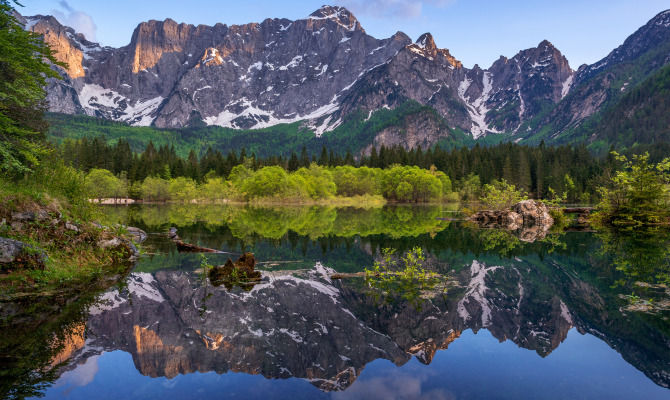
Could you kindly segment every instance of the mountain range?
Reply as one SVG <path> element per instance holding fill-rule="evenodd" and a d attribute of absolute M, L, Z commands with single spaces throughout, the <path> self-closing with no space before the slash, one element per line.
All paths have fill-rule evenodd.
<path fill-rule="evenodd" d="M 402 31 L 382 40 L 368 35 L 354 15 L 343 7 L 323 6 L 303 20 L 267 19 L 259 23 L 213 26 L 180 24 L 172 20 L 143 22 L 137 26 L 127 47 L 113 48 L 95 44 L 51 16 L 20 17 L 26 29 L 42 34 L 59 61 L 67 63 L 67 68 L 57 67 L 63 79 L 48 82 L 49 112 L 97 117 L 136 126 L 149 126 L 159 129 L 195 129 L 213 125 L 245 132 L 269 128 L 296 131 L 316 137 L 336 137 L 355 126 L 366 131 L 365 139 L 356 144 L 356 151 L 367 152 L 374 146 L 428 147 L 438 143 L 462 144 L 466 142 L 507 140 L 531 144 L 585 142 L 595 147 L 609 145 L 625 146 L 670 141 L 670 116 L 666 99 L 670 89 L 667 66 L 670 62 L 670 10 L 659 13 L 601 61 L 573 70 L 561 52 L 546 40 L 509 58 L 502 56 L 486 69 L 465 67 L 446 49 L 438 48 L 429 32 L 413 41 Z"/>

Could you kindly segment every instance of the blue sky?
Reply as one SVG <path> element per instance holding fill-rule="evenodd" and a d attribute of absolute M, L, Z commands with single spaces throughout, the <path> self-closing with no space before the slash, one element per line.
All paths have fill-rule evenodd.
<path fill-rule="evenodd" d="M 520 50 L 535 46 L 544 39 L 551 41 L 568 59 L 574 69 L 583 63 L 593 63 L 606 55 L 632 33 L 659 12 L 670 7 L 669 0 L 451 0 L 331 0 L 329 4 L 346 6 L 354 13 L 368 33 L 378 38 L 387 37 L 398 31 L 403 31 L 415 40 L 423 32 L 432 32 L 438 46 L 447 48 L 468 67 L 478 64 L 486 68 L 501 55 L 511 57 Z M 117 47 L 127 44 L 136 25 L 145 20 L 171 18 L 179 22 L 213 25 L 218 22 L 230 25 L 261 21 L 269 17 L 296 19 L 303 18 L 324 4 L 323 0 L 42 0 L 21 0 L 25 7 L 18 7 L 23 15 L 50 14 L 103 44 Z"/>

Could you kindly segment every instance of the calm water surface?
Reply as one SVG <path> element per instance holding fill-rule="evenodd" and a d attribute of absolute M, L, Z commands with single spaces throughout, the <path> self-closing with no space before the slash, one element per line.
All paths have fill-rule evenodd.
<path fill-rule="evenodd" d="M 1 329 L 2 392 L 5 396 L 86 399 L 142 398 L 147 399 L 233 398 L 250 399 L 666 399 L 670 398 L 670 328 L 668 307 L 669 235 L 661 230 L 635 235 L 575 232 L 544 235 L 523 234 L 524 241 L 506 232 L 476 229 L 463 223 L 443 220 L 454 215 L 444 207 L 388 207 L 381 209 L 207 207 L 199 206 L 106 207 L 108 219 L 139 227 L 151 233 L 144 247 L 147 253 L 121 283 L 99 291 L 47 304 L 15 304 Z M 372 265 L 383 248 L 395 248 L 400 254 L 418 245 L 427 253 L 425 268 L 438 273 L 447 284 L 417 292 L 383 291 L 361 278 L 330 280 L 333 272 L 359 272 Z M 183 240 L 235 254 L 208 254 L 209 263 L 220 264 L 243 251 L 254 251 L 264 280 L 249 290 L 212 285 L 202 273 L 200 254 L 179 254 L 164 233 L 176 225 Z"/>

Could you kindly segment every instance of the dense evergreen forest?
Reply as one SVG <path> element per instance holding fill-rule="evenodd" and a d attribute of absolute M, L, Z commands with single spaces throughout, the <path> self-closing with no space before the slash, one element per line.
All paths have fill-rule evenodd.
<path fill-rule="evenodd" d="M 616 161 L 611 157 L 596 157 L 583 146 L 527 146 L 508 143 L 487 147 L 477 145 L 472 148 L 445 150 L 438 146 L 424 151 L 420 148 L 408 151 L 400 147 L 373 149 L 370 155 L 355 159 L 351 153 L 338 154 L 323 147 L 319 153 L 310 153 L 304 146 L 300 153 L 293 153 L 288 157 L 277 156 L 262 158 L 246 150 L 224 154 L 211 148 L 199 156 L 192 150 L 186 158 L 180 157 L 173 146 L 164 145 L 157 147 L 152 142 L 140 153 L 133 152 L 131 145 L 123 139 L 112 145 L 100 138 L 77 140 L 65 140 L 59 149 L 66 163 L 86 172 L 92 169 L 105 169 L 118 176 L 123 175 L 130 183 L 143 181 L 148 177 L 156 176 L 166 178 L 187 177 L 196 182 L 203 182 L 208 175 L 228 178 L 236 165 L 244 164 L 253 171 L 268 166 L 279 166 L 290 172 L 315 164 L 323 167 L 350 166 L 362 166 L 385 169 L 395 165 L 417 166 L 423 169 L 433 168 L 446 174 L 453 183 L 454 188 L 462 192 L 502 179 L 529 193 L 532 197 L 545 198 L 551 194 L 550 190 L 568 195 L 567 200 L 572 202 L 591 201 L 595 195 L 595 188 L 603 183 L 616 167 Z"/>

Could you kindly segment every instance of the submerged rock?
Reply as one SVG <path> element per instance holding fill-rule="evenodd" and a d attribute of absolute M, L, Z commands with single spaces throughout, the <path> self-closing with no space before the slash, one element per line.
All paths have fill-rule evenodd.
<path fill-rule="evenodd" d="M 130 237 L 137 243 L 141 243 L 145 241 L 147 237 L 147 233 L 141 229 L 134 227 L 129 227 L 126 227 L 127 232 Z"/>
<path fill-rule="evenodd" d="M 225 264 L 221 266 L 215 266 L 210 270 L 209 275 L 210 279 L 215 286 L 223 285 L 230 290 L 233 286 L 238 285 L 244 288 L 250 288 L 261 279 L 261 273 L 254 270 L 255 264 L 255 259 L 253 253 L 246 252 L 235 263 L 229 258 Z"/>

